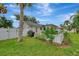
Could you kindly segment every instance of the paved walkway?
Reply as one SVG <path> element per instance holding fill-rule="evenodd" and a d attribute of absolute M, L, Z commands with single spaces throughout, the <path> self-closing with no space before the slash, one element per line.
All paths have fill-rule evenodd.
<path fill-rule="evenodd" d="M 56 36 L 53 41 L 54 42 L 60 44 L 62 43 L 63 39 L 64 38 L 63 33 L 61 33 L 57 35 Z"/>

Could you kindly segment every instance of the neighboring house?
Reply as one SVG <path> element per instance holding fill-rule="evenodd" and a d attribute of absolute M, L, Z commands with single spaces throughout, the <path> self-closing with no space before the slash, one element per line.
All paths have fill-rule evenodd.
<path fill-rule="evenodd" d="M 58 31 L 59 33 L 62 29 L 63 31 L 63 27 L 58 26 L 53 24 L 49 24 L 49 27 Z"/>
<path fill-rule="evenodd" d="M 47 24 L 42 26 L 46 27 L 44 28 L 52 29 L 56 29 L 57 26 L 52 24 Z"/>
<path fill-rule="evenodd" d="M 42 29 L 42 25 L 40 24 L 34 23 L 30 21 L 28 21 L 24 23 L 24 28 L 23 32 L 24 34 L 23 35 L 27 34 L 28 31 L 31 30 L 34 32 L 36 33 L 34 34 L 40 34 L 42 31 L 41 27 Z"/>
<path fill-rule="evenodd" d="M 44 26 L 46 30 L 46 28 L 51 29 L 56 29 L 58 31 L 62 30 L 62 28 L 57 26 L 53 24 L 46 24 L 48 25 L 43 25 L 43 28 Z"/>
<path fill-rule="evenodd" d="M 29 30 L 33 30 L 32 31 L 36 33 L 34 34 L 41 34 L 42 31 L 48 28 L 48 29 L 53 28 L 51 29 L 56 29 L 58 31 L 62 30 L 61 29 L 61 28 L 55 25 L 51 24 L 41 25 L 43 24 L 34 23 L 30 21 L 28 21 L 24 23 L 24 26 L 23 35 L 27 35 L 27 33 Z"/>

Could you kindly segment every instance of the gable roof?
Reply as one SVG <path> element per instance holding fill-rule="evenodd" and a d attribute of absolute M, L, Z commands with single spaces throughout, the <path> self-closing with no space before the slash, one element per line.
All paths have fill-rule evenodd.
<path fill-rule="evenodd" d="M 26 21 L 25 24 L 29 25 L 31 27 L 42 27 L 42 25 L 37 23 L 34 23 L 30 21 Z"/>

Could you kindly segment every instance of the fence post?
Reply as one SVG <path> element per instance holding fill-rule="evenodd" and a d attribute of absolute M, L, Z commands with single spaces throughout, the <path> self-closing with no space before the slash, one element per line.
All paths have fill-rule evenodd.
<path fill-rule="evenodd" d="M 9 40 L 9 26 L 7 29 L 8 37 Z"/>

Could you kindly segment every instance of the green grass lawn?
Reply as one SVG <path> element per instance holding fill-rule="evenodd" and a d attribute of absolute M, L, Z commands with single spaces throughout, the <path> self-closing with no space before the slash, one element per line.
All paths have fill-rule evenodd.
<path fill-rule="evenodd" d="M 70 36 L 72 44 L 71 42 L 70 47 L 66 48 L 59 48 L 53 45 L 49 45 L 46 43 L 37 39 L 33 38 L 24 38 L 23 42 L 18 43 L 16 40 L 17 39 L 12 39 L 8 40 L 0 41 L 0 55 L 4 56 L 2 55 L 7 56 L 25 56 L 23 55 L 28 56 L 57 56 L 70 55 L 79 55 L 79 35 L 75 34 L 69 34 L 72 36 Z"/>

